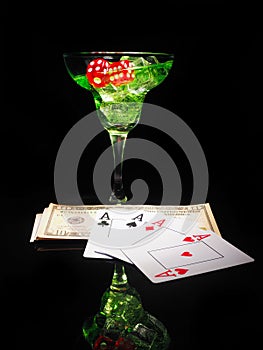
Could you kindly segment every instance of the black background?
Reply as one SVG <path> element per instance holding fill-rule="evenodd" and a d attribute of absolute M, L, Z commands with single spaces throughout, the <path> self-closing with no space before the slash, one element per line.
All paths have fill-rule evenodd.
<path fill-rule="evenodd" d="M 187 2 L 171 7 L 167 4 L 147 4 L 144 11 L 139 3 L 88 4 L 84 2 L 64 4 L 55 8 L 42 4 L 28 6 L 20 4 L 3 10 L 4 36 L 2 71 L 4 94 L 1 128 L 2 132 L 1 163 L 2 186 L 1 191 L 2 261 L 1 284 L 3 309 L 2 322 L 6 327 L 5 336 L 11 349 L 27 348 L 72 350 L 78 348 L 83 320 L 98 311 L 101 295 L 110 283 L 113 267 L 111 262 L 83 259 L 82 251 L 68 252 L 37 252 L 29 243 L 35 214 L 42 211 L 51 202 L 56 203 L 53 181 L 53 174 L 56 155 L 64 136 L 78 120 L 94 110 L 93 98 L 83 89 L 77 86 L 67 73 L 62 57 L 63 52 L 96 50 L 172 52 L 175 56 L 175 63 L 169 76 L 160 86 L 149 92 L 145 101 L 166 108 L 181 117 L 194 132 L 203 148 L 209 168 L 209 189 L 207 200 L 210 204 L 223 237 L 256 260 L 251 263 L 158 285 L 153 284 L 131 264 L 126 266 L 130 282 L 141 295 L 144 307 L 166 325 L 172 337 L 171 349 L 253 348 L 258 341 L 262 294 L 260 266 L 262 241 L 261 207 L 262 185 L 260 114 L 257 105 L 260 90 L 255 89 L 259 74 L 259 52 L 261 36 L 256 8 L 222 1 L 208 2 Z M 154 137 L 148 129 L 138 125 L 131 133 L 131 137 L 151 138 L 168 150 L 181 172 L 184 191 L 182 203 L 187 205 L 191 194 L 191 173 L 175 142 L 167 139 L 156 131 Z M 148 164 L 140 163 L 140 175 L 135 164 L 127 161 L 123 170 L 127 185 L 135 178 L 143 176 L 151 187 L 147 205 L 160 202 L 160 180 Z M 94 164 L 100 153 L 109 146 L 108 135 L 104 131 L 94 139 L 88 153 Z M 80 190 L 87 203 L 96 204 L 97 198 L 89 185 L 80 173 Z"/>

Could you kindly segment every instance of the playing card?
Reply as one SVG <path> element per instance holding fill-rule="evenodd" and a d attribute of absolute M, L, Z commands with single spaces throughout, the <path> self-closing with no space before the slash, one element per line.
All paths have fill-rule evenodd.
<path fill-rule="evenodd" d="M 92 227 L 89 242 L 102 247 L 111 248 L 123 248 L 145 244 L 146 242 L 156 238 L 161 233 L 164 228 L 169 226 L 169 222 L 173 221 L 172 217 L 168 217 L 161 213 L 141 211 L 140 212 L 124 208 L 115 208 L 117 209 L 107 211 L 103 210 L 98 212 L 96 218 L 97 223 Z M 132 225 L 133 222 L 137 225 Z"/>
<path fill-rule="evenodd" d="M 119 207 L 115 207 L 117 208 L 112 208 L 107 210 L 103 209 L 98 210 L 96 216 L 96 220 L 98 223 L 98 225 L 105 225 L 110 224 L 112 228 L 124 229 L 129 228 L 138 228 L 146 222 L 150 220 L 156 216 L 156 212 L 145 211 L 143 210 L 138 210 L 131 208 Z"/>
<path fill-rule="evenodd" d="M 170 227 L 166 228 L 156 239 L 144 245 L 122 250 L 125 255 L 154 283 L 159 283 L 191 276 L 207 272 L 229 267 L 254 261 L 254 259 L 241 251 L 212 231 L 196 229 L 191 232 L 186 233 L 174 230 L 171 223 Z"/>
<path fill-rule="evenodd" d="M 89 241 L 86 245 L 83 256 L 86 258 L 108 259 L 112 259 L 115 258 L 121 260 L 125 262 L 132 263 L 128 257 L 119 249 L 110 248 L 104 247 L 102 247 L 90 242 Z"/>

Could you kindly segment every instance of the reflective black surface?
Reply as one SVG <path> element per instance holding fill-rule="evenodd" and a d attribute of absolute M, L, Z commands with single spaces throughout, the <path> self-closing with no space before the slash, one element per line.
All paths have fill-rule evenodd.
<path fill-rule="evenodd" d="M 77 349 L 85 349 L 89 348 L 83 339 L 81 330 L 83 322 L 98 311 L 101 296 L 110 283 L 113 270 L 112 262 L 100 261 L 82 258 L 82 251 L 52 252 L 38 252 L 33 249 L 28 242 L 30 227 L 29 211 L 35 209 L 31 207 L 28 211 L 28 219 L 17 218 L 17 232 L 16 243 L 10 236 L 9 245 L 9 253 L 5 260 L 4 279 L 5 325 L 11 338 L 15 331 L 16 337 L 14 341 L 16 345 L 23 344 L 37 345 L 38 349 L 50 348 Z M 187 349 L 194 346 L 198 349 L 208 349 L 215 341 L 218 348 L 224 347 L 226 342 L 230 347 L 245 345 L 249 346 L 254 343 L 257 329 L 257 323 L 255 319 L 260 301 L 261 286 L 257 283 L 258 256 L 254 245 L 244 235 L 232 232 L 229 239 L 238 246 L 256 258 L 256 262 L 249 264 L 187 278 L 177 281 L 154 285 L 138 270 L 133 265 L 125 264 L 130 283 L 140 293 L 144 308 L 164 323 L 170 333 L 172 340 L 170 349 L 182 348 Z"/>

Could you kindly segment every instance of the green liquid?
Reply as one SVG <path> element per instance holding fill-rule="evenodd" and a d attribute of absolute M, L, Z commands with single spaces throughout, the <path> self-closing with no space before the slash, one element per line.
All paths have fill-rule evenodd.
<path fill-rule="evenodd" d="M 127 84 L 116 86 L 109 84 L 105 87 L 101 88 L 94 88 L 89 82 L 85 74 L 81 75 L 72 76 L 76 83 L 82 87 L 92 92 L 94 97 L 96 109 L 97 109 L 99 118 L 104 128 L 111 133 L 127 133 L 138 124 L 145 96 L 151 89 L 159 85 L 167 76 L 172 66 L 173 61 L 168 61 L 164 63 L 149 64 L 142 66 L 135 66 L 134 68 L 135 77 L 133 81 Z"/>
<path fill-rule="evenodd" d="M 144 309 L 138 292 L 129 285 L 123 266 L 118 274 L 116 265 L 111 285 L 103 294 L 101 301 L 100 309 L 94 317 L 87 319 L 84 323 L 82 328 L 84 337 L 89 344 L 96 350 L 102 349 L 109 350 L 117 349 L 138 350 L 167 350 L 170 343 L 170 337 L 164 325 L 160 321 L 150 314 Z M 121 338 L 127 343 L 127 347 L 123 346 L 119 348 L 114 346 Z M 109 345 L 93 346 L 100 340 L 107 339 Z"/>

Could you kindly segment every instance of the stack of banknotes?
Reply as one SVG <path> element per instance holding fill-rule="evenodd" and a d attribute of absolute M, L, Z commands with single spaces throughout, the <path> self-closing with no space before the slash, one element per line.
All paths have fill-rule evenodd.
<path fill-rule="evenodd" d="M 48 207 L 44 208 L 43 213 L 36 213 L 29 242 L 36 244 L 35 245 L 38 250 L 63 249 L 83 249 L 90 236 L 92 226 L 96 220 L 96 213 L 102 209 L 109 210 L 117 207 L 113 205 L 65 205 L 50 203 Z M 182 218 L 186 221 L 194 215 L 198 222 L 198 226 L 215 232 L 220 235 L 220 232 L 209 203 L 191 205 L 169 206 L 143 205 L 124 205 L 125 209 L 140 210 L 154 212 L 159 212 L 167 216 L 178 217 Z"/>

